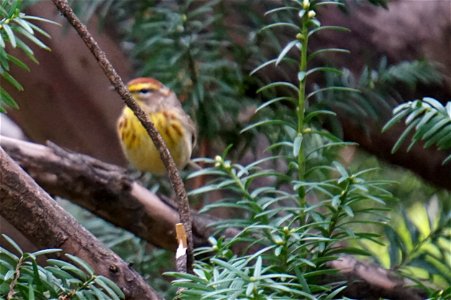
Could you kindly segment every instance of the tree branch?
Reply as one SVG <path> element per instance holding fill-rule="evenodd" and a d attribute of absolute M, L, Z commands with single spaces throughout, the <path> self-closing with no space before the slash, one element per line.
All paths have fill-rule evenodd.
<path fill-rule="evenodd" d="M 187 195 L 183 183 L 174 161 L 169 152 L 161 136 L 156 129 L 154 125 L 148 120 L 147 116 L 137 103 L 133 99 L 119 76 L 107 58 L 105 53 L 99 46 L 87 29 L 79 20 L 66 0 L 52 0 L 58 10 L 62 13 L 77 32 L 96 59 L 103 71 L 125 103 L 134 113 L 146 130 L 159 152 L 162 160 L 168 172 L 169 178 L 176 195 L 180 219 L 184 226 L 187 233 L 188 240 L 187 257 L 187 270 L 177 270 L 180 271 L 192 271 L 193 254 L 192 220 Z"/>
<path fill-rule="evenodd" d="M 161 299 L 157 294 L 144 280 L 140 275 L 133 270 L 115 254 L 106 248 L 71 216 L 66 213 L 44 190 L 35 183 L 31 177 L 27 174 L 0 148 L 0 213 L 5 219 L 19 230 L 31 241 L 39 247 L 54 248 L 61 248 L 66 252 L 77 256 L 88 262 L 94 269 L 96 273 L 106 276 L 118 284 L 128 299 Z"/>
<path fill-rule="evenodd" d="M 328 263 L 329 267 L 333 268 L 339 271 L 334 279 L 326 277 L 326 281 L 333 282 L 343 280 L 347 281 L 347 287 L 343 294 L 347 297 L 370 300 L 383 298 L 386 299 L 397 299 L 402 300 L 406 299 L 413 300 L 420 300 L 426 298 L 426 293 L 419 289 L 408 286 L 413 284 L 410 281 L 400 277 L 390 270 L 387 270 L 379 266 L 365 262 L 359 261 L 351 256 L 345 256 Z"/>
<path fill-rule="evenodd" d="M 15 160 L 35 179 L 37 183 L 50 193 L 68 199 L 113 224 L 131 232 L 154 245 L 174 251 L 177 247 L 175 232 L 175 224 L 180 221 L 177 212 L 155 195 L 129 177 L 125 169 L 112 165 L 78 153 L 69 152 L 53 144 L 48 147 L 1 136 L 0 144 L 7 152 Z M 202 223 L 202 229 L 194 229 L 194 245 L 198 246 L 204 244 L 210 231 L 206 229 L 208 221 L 196 222 L 198 226 Z"/>
<path fill-rule="evenodd" d="M 343 127 L 344 136 L 345 140 L 349 140 L 357 142 L 360 148 L 384 160 L 410 170 L 419 175 L 430 183 L 438 187 L 451 191 L 451 169 L 449 164 L 443 165 L 442 163 L 450 152 L 440 151 L 432 147 L 424 149 L 422 143 L 417 143 L 410 151 L 406 151 L 408 143 L 405 143 L 396 153 L 391 153 L 393 146 L 399 138 L 405 129 L 405 125 L 397 124 L 384 134 L 380 134 L 382 126 L 379 122 L 366 121 L 367 130 L 365 135 L 361 124 L 350 118 L 345 117 L 345 115 L 341 115 L 340 120 Z"/>

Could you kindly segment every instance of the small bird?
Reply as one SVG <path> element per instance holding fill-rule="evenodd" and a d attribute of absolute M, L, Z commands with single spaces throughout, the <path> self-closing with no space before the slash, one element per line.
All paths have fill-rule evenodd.
<path fill-rule="evenodd" d="M 195 125 L 187 113 L 185 113 L 180 102 L 174 92 L 155 79 L 142 77 L 131 80 L 127 85 L 128 89 L 133 97 L 148 116 L 162 137 L 178 168 L 181 169 L 189 162 L 191 155 L 196 135 Z M 166 169 L 154 144 L 144 128 L 135 115 L 126 105 L 122 111 L 117 123 L 117 129 L 120 142 L 125 156 L 132 166 L 140 171 L 149 172 L 156 175 L 161 175 L 165 173 Z"/>

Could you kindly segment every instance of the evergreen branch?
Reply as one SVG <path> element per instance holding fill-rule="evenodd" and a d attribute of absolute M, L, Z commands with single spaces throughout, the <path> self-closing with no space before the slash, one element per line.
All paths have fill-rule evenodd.
<path fill-rule="evenodd" d="M 20 258 L 9 252 L 7 255 L 2 255 L 8 251 L 0 246 L 0 262 L 2 266 L 0 271 L 0 275 L 3 281 L 1 285 L 9 283 L 9 289 L 6 299 L 10 300 L 17 299 L 46 299 L 50 298 L 55 299 L 78 299 L 77 295 L 83 299 L 94 293 L 101 299 L 124 299 L 125 295 L 115 283 L 103 276 L 94 274 L 94 270 L 86 262 L 79 258 L 72 255 L 66 254 L 65 258 L 76 263 L 74 264 L 58 259 L 46 259 L 46 267 L 42 267 L 36 263 L 39 256 L 60 254 L 62 249 L 47 249 L 41 250 L 31 253 L 24 252 L 9 236 L 2 235 L 6 241 L 20 256 Z M 0 289 L 0 297 L 4 297 L 5 289 Z M 14 270 L 14 274 L 12 278 L 8 275 Z M 24 288 L 25 283 L 27 288 Z"/>
<path fill-rule="evenodd" d="M 396 107 L 393 111 L 393 117 L 386 124 L 383 128 L 383 132 L 392 127 L 403 119 L 405 119 L 406 128 L 392 149 L 392 153 L 396 152 L 407 139 L 411 131 L 416 131 L 411 138 L 411 142 L 406 151 L 410 151 L 417 142 L 423 141 L 425 149 L 433 144 L 440 150 L 446 151 L 451 149 L 451 101 L 445 107 L 435 99 L 426 97 L 421 100 L 417 100 L 404 103 Z M 449 154 L 442 163 L 445 164 L 451 160 L 451 154 Z"/>
<path fill-rule="evenodd" d="M 36 35 L 36 31 L 45 37 L 49 38 L 48 34 L 37 26 L 30 22 L 31 20 L 56 24 L 55 22 L 41 18 L 27 15 L 21 12 L 22 0 L 14 0 L 10 1 L 3 1 L 0 11 L 0 76 L 16 89 L 22 91 L 23 87 L 10 73 L 10 65 L 12 64 L 22 69 L 29 71 L 29 67 L 19 59 L 7 53 L 6 48 L 8 44 L 13 48 L 18 48 L 26 54 L 32 61 L 37 62 L 31 49 L 27 44 L 30 43 L 35 45 L 42 49 L 50 50 Z M 5 112 L 7 107 L 17 109 L 18 105 L 11 95 L 2 87 L 0 87 L 0 112 Z M 21 37 L 25 37 L 28 41 L 26 43 L 21 40 Z"/>
<path fill-rule="evenodd" d="M 380 258 L 389 258 L 391 269 L 396 270 L 404 276 L 410 278 L 419 282 L 422 287 L 429 284 L 419 277 L 415 278 L 415 268 L 420 265 L 431 274 L 442 279 L 434 282 L 441 287 L 451 284 L 451 277 L 448 271 L 451 263 L 447 258 L 451 255 L 451 249 L 449 245 L 451 241 L 449 233 L 450 216 L 443 204 L 439 202 L 438 198 L 432 197 L 428 203 L 423 204 L 417 203 L 410 207 L 401 207 L 401 213 L 394 216 L 391 224 L 387 224 L 384 230 L 387 241 L 386 246 L 388 251 L 381 252 Z"/>
<path fill-rule="evenodd" d="M 388 66 L 386 59 L 382 59 L 377 69 L 370 70 L 369 67 L 365 67 L 359 76 L 354 76 L 349 70 L 343 69 L 341 77 L 333 76 L 326 73 L 326 78 L 327 86 L 332 86 L 356 89 L 360 90 L 360 93 L 351 93 L 345 92 L 339 89 L 319 92 L 320 88 L 315 88 L 315 101 L 317 106 L 332 109 L 338 109 L 348 116 L 350 120 L 354 120 L 365 126 L 366 123 L 361 123 L 362 118 L 370 118 L 374 120 L 380 120 L 380 116 L 385 116 L 398 102 L 401 97 L 400 92 L 400 87 L 405 87 L 412 92 L 419 84 L 430 85 L 438 85 L 442 82 L 443 77 L 433 64 L 423 61 L 402 62 L 396 65 Z"/>

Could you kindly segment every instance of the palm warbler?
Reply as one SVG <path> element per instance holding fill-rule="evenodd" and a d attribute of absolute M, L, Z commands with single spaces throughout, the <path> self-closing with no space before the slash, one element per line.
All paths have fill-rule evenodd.
<path fill-rule="evenodd" d="M 176 164 L 179 169 L 183 168 L 189 161 L 191 154 L 195 137 L 195 127 L 191 119 L 183 110 L 181 104 L 177 98 L 175 93 L 158 81 L 152 78 L 136 78 L 127 84 L 129 90 L 133 97 L 147 114 L 149 118 L 159 132 L 166 144 Z M 139 170 L 159 175 L 164 174 L 166 169 L 160 158 L 159 153 L 146 131 L 132 111 L 128 107 L 124 107 L 121 115 L 118 120 L 117 126 L 119 139 L 125 156 L 132 166 Z"/>

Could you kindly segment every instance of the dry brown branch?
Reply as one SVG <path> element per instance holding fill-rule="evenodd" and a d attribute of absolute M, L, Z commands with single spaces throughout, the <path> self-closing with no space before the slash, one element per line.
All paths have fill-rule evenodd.
<path fill-rule="evenodd" d="M 133 270 L 113 252 L 106 248 L 71 216 L 66 213 L 51 197 L 0 148 L 0 213 L 6 220 L 18 229 L 31 241 L 39 247 L 52 248 L 61 248 L 66 252 L 82 258 L 92 266 L 96 273 L 106 276 L 118 284 L 128 299 L 160 299 L 156 292 L 146 283 L 142 277 Z"/>
<path fill-rule="evenodd" d="M 74 203 L 87 209 L 93 213 L 115 225 L 128 230 L 152 244 L 166 249 L 175 250 L 177 246 L 175 231 L 175 224 L 180 221 L 176 210 L 166 204 L 155 195 L 133 180 L 128 176 L 126 170 L 117 166 L 105 163 L 85 155 L 66 151 L 52 144 L 50 147 L 26 142 L 5 137 L 1 137 L 0 144 L 36 181 L 42 187 L 51 194 L 69 199 Z M 202 230 L 195 230 L 194 239 L 194 244 L 199 245 L 205 242 L 208 231 L 204 230 L 207 225 L 204 220 Z M 203 235 L 195 234 L 202 231 Z"/>
<path fill-rule="evenodd" d="M 1 137 L 0 144 L 37 182 L 50 192 L 67 198 L 109 221 L 132 232 L 154 244 L 175 251 L 177 244 L 176 236 L 173 231 L 178 220 L 176 212 L 157 197 L 138 184 L 127 177 L 123 168 L 107 164 L 85 155 L 70 153 L 56 146 L 48 147 L 8 138 Z M 392 299 L 423 299 L 421 291 L 409 287 L 409 282 L 378 266 L 356 260 L 350 256 L 346 256 L 331 262 L 330 267 L 339 270 L 335 278 L 324 278 L 324 282 L 348 281 L 348 288 L 344 291 L 345 296 L 361 299 L 377 299 L 381 297 Z M 206 244 L 208 236 L 212 234 L 209 226 L 215 219 L 195 215 L 193 222 L 194 240 L 197 245 Z M 237 234 L 238 230 L 231 228 L 224 234 L 231 237 Z"/>
<path fill-rule="evenodd" d="M 413 300 L 420 300 L 426 298 L 426 294 L 421 290 L 409 287 L 412 283 L 405 279 L 401 278 L 390 271 L 373 264 L 361 262 L 350 256 L 346 256 L 329 263 L 330 267 L 339 270 L 338 280 L 346 280 L 348 286 L 344 293 L 348 297 L 367 300 L 384 298 L 385 299 L 397 299 L 402 300 L 406 299 Z"/>
<path fill-rule="evenodd" d="M 185 227 L 188 239 L 187 258 L 187 271 L 192 271 L 193 255 L 192 218 L 186 191 L 177 168 L 173 159 L 161 136 L 156 129 L 153 123 L 149 121 L 147 116 L 137 103 L 134 100 L 121 79 L 109 61 L 104 51 L 101 49 L 84 24 L 81 23 L 66 0 L 52 0 L 59 11 L 65 16 L 68 21 L 74 28 L 96 59 L 107 77 L 110 81 L 114 88 L 128 107 L 132 110 L 143 126 L 146 130 L 159 152 L 162 160 L 168 172 L 168 176 L 176 195 L 178 210 L 181 221 Z"/>

